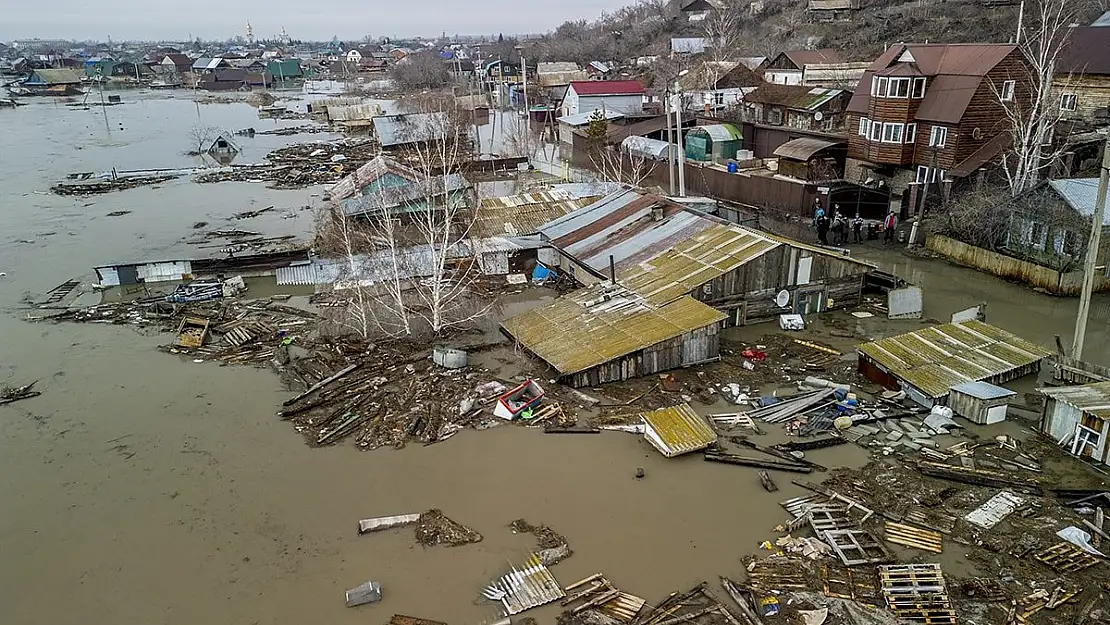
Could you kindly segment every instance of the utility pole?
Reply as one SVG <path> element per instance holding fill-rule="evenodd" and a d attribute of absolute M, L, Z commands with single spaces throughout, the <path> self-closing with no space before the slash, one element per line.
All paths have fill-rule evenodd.
<path fill-rule="evenodd" d="M 1103 224 L 1103 215 L 1106 204 L 1108 183 L 1110 183 L 1110 139 L 1105 142 L 1096 202 L 1092 219 L 1092 228 L 1087 251 L 1087 256 L 1084 271 L 1084 280 L 1080 300 L 1072 353 L 1072 357 L 1078 360 L 1082 358 L 1086 327 L 1095 278 L 1101 231 Z"/>
<path fill-rule="evenodd" d="M 675 103 L 674 107 L 675 117 L 676 144 L 677 150 L 676 156 L 678 171 L 678 175 L 679 197 L 686 197 L 685 174 L 685 158 L 682 139 L 682 105 L 680 88 L 676 80 L 675 87 Z"/>
<path fill-rule="evenodd" d="M 525 57 L 520 54 L 520 58 L 522 73 L 522 79 L 524 99 L 524 109 L 526 124 L 526 136 L 525 140 L 526 156 L 530 162 L 532 154 L 530 147 L 531 139 L 531 117 L 529 108 L 529 104 L 527 84 L 527 70 Z"/>
<path fill-rule="evenodd" d="M 671 107 L 670 97 L 671 97 L 669 86 L 664 93 L 664 104 L 668 147 L 667 151 L 668 169 L 669 191 L 670 195 L 674 196 L 676 191 L 674 166 L 675 162 L 674 136 L 670 111 Z"/>

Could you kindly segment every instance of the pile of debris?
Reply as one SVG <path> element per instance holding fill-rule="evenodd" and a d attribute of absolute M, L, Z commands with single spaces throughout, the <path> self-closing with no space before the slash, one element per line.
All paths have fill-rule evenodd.
<path fill-rule="evenodd" d="M 197 176 L 196 181 L 203 183 L 223 182 L 228 181 L 269 182 L 271 188 L 286 189 L 338 182 L 342 177 L 366 163 L 376 155 L 377 142 L 363 138 L 359 139 L 343 139 L 327 142 L 314 142 L 283 147 L 266 154 L 267 165 L 231 166 Z"/>
<path fill-rule="evenodd" d="M 574 554 L 566 538 L 545 525 L 533 526 L 523 519 L 517 519 L 511 523 L 510 527 L 514 533 L 529 533 L 536 537 L 538 541 L 539 550 L 536 554 L 544 565 L 552 566 Z"/>
<path fill-rule="evenodd" d="M 481 534 L 463 525 L 452 520 L 437 509 L 432 509 L 420 515 L 416 523 L 415 536 L 418 543 L 426 547 L 441 545 L 458 546 L 480 542 L 484 539 Z"/>
<path fill-rule="evenodd" d="M 51 191 L 58 195 L 75 196 L 85 196 L 113 192 L 143 186 L 158 184 L 178 178 L 178 175 L 161 175 L 94 178 L 90 172 L 86 174 L 68 176 L 74 181 L 63 181 L 52 186 Z"/>

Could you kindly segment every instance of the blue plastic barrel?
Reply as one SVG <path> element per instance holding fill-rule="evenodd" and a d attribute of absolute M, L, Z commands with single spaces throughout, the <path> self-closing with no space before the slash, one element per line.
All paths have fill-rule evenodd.
<path fill-rule="evenodd" d="M 728 173 L 737 173 L 738 169 L 737 163 L 735 162 L 730 161 L 727 166 L 727 169 Z"/>

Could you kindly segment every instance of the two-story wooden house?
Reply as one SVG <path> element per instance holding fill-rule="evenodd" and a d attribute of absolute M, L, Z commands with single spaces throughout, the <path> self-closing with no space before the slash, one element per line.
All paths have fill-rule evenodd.
<path fill-rule="evenodd" d="M 1062 119 L 1083 123 L 1095 127 L 1110 125 L 1110 26 L 1072 27 L 1057 58 L 1053 82 Z"/>
<path fill-rule="evenodd" d="M 851 180 L 884 179 L 895 194 L 902 193 L 903 214 L 915 214 L 917 185 L 968 176 L 994 160 L 1010 145 L 1006 106 L 1029 98 L 1027 61 L 1018 47 L 1012 44 L 894 44 L 866 70 L 847 107 L 848 153 L 846 177 Z"/>

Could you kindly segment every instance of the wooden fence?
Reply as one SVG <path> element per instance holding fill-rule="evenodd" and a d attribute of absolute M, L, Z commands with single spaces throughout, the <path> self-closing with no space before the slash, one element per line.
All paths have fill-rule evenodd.
<path fill-rule="evenodd" d="M 1082 272 L 1071 272 L 1065 273 L 1037 264 L 964 243 L 942 235 L 928 235 L 926 242 L 927 248 L 955 262 L 989 274 L 1044 290 L 1055 295 L 1079 295 L 1082 285 Z M 1110 291 L 1110 280 L 1101 275 L 1096 278 L 1095 291 Z"/>

